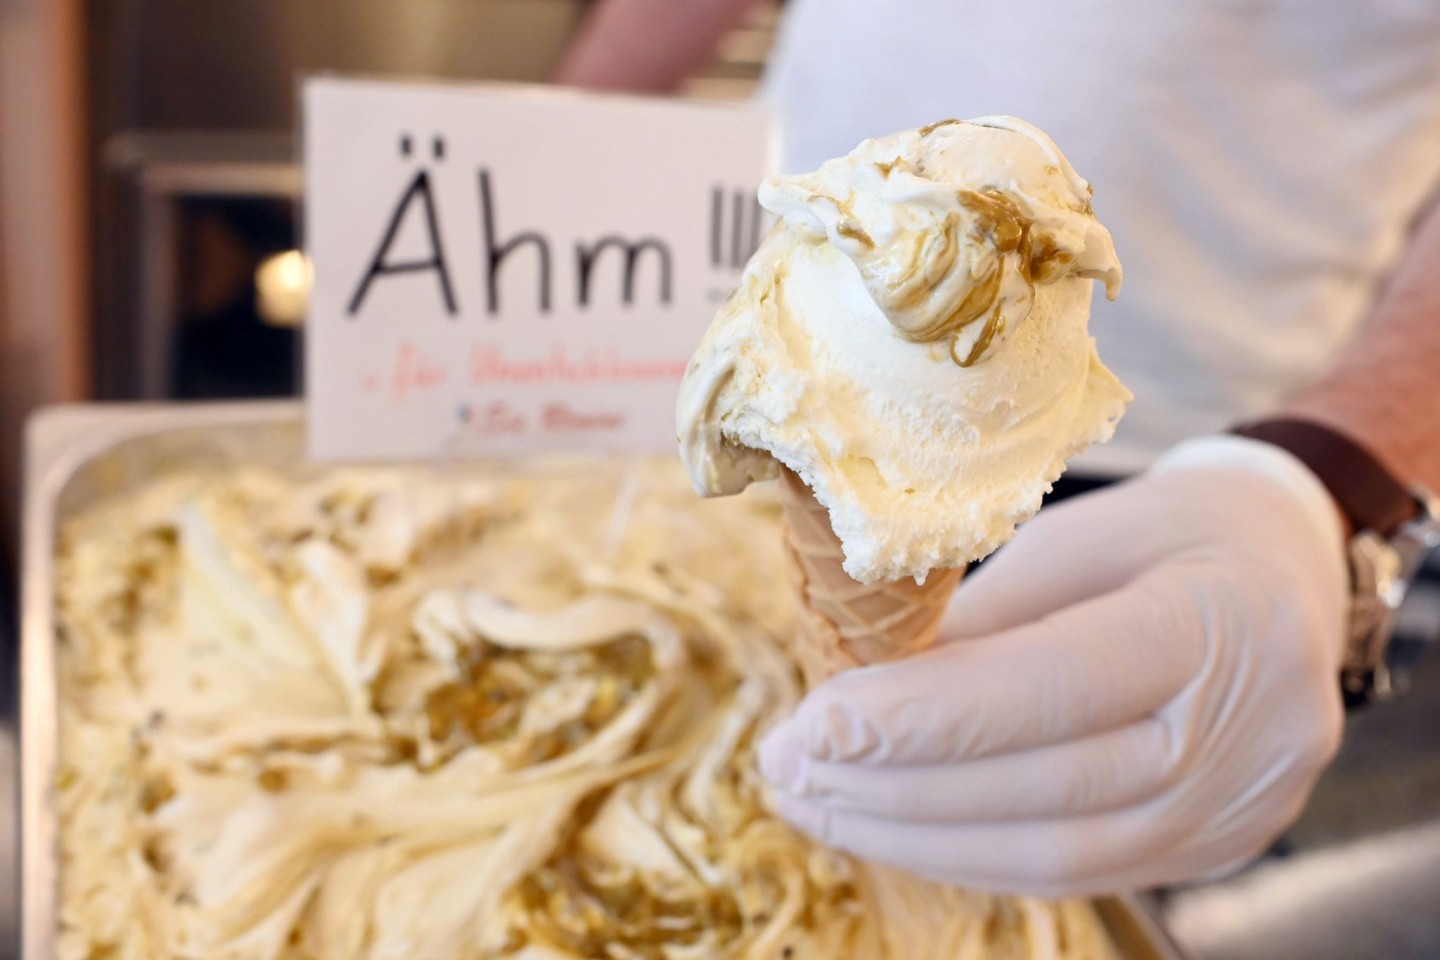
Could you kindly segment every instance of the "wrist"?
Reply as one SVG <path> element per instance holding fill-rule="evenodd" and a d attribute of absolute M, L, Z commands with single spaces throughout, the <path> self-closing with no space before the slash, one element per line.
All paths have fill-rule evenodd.
<path fill-rule="evenodd" d="M 1264 419 L 1293 419 L 1314 423 L 1361 442 L 1392 474 L 1408 486 L 1417 485 L 1431 489 L 1440 489 L 1440 444 L 1436 444 L 1432 419 L 1421 413 L 1433 408 L 1434 382 L 1427 383 L 1425 390 L 1399 388 L 1385 380 L 1386 371 L 1374 374 L 1383 382 L 1371 390 L 1374 398 L 1361 397 L 1352 391 L 1336 393 L 1320 388 L 1287 401 L 1278 408 L 1265 414 Z"/>
<path fill-rule="evenodd" d="M 1346 544 L 1351 596 L 1347 644 L 1341 678 L 1349 704 L 1358 705 L 1387 696 L 1404 683 L 1404 676 L 1392 677 L 1390 647 L 1398 610 L 1426 555 L 1440 544 L 1440 505 L 1424 488 L 1408 486 L 1370 446 L 1321 421 L 1301 418 L 1274 418 L 1238 426 L 1234 433 L 1284 449 L 1306 465 L 1329 491 L 1346 522 Z"/>
<path fill-rule="evenodd" d="M 1259 440 L 1289 452 L 1308 467 L 1326 487 L 1343 515 L 1348 539 L 1360 531 L 1371 530 L 1388 537 L 1418 514 L 1416 496 L 1388 462 L 1369 444 L 1319 419 L 1286 416 L 1262 419 L 1242 424 L 1232 429 L 1233 434 Z"/>

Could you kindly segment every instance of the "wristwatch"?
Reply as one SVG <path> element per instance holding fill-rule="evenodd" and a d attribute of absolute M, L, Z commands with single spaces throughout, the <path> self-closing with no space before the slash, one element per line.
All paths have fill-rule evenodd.
<path fill-rule="evenodd" d="M 1268 419 L 1241 425 L 1230 432 L 1281 447 L 1303 462 L 1323 482 L 1348 521 L 1351 533 L 1348 554 L 1352 586 L 1348 641 L 1340 678 L 1347 706 L 1358 706 L 1389 698 L 1404 687 L 1410 658 L 1402 656 L 1393 641 L 1397 612 L 1428 555 L 1440 545 L 1440 500 L 1427 490 L 1402 484 L 1371 451 L 1346 435 L 1314 422 L 1297 419 Z"/>

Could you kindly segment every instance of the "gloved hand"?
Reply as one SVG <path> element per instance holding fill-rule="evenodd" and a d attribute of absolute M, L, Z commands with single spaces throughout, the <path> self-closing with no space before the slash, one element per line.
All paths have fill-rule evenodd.
<path fill-rule="evenodd" d="M 1102 893 L 1186 879 L 1238 866 L 1262 851 L 1300 813 L 1314 782 L 1338 748 L 1343 715 L 1338 679 L 1349 596 L 1340 515 L 1319 480 L 1289 454 L 1255 440 L 1215 436 L 1182 444 L 1136 480 L 1046 509 L 958 590 L 936 648 L 903 661 L 846 672 L 818 686 L 763 743 L 759 760 L 783 816 L 825 843 L 947 883 L 1043 896 Z"/>

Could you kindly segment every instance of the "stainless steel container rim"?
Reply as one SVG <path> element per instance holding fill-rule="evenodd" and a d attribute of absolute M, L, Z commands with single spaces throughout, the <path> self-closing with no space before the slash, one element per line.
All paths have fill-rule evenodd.
<path fill-rule="evenodd" d="M 27 424 L 23 507 L 20 676 L 20 907 L 21 957 L 27 960 L 48 960 L 56 955 L 58 868 L 56 844 L 58 826 L 53 796 L 58 746 L 56 740 L 55 633 L 51 596 L 58 500 L 67 482 L 81 465 L 115 443 L 174 428 L 291 421 L 299 417 L 300 405 L 290 401 L 273 402 L 204 404 L 182 407 L 154 404 L 85 404 L 48 407 L 36 412 Z"/>

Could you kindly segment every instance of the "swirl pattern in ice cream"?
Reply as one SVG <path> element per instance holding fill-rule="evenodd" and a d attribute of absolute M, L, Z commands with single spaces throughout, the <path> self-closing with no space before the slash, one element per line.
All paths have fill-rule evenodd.
<path fill-rule="evenodd" d="M 793 707 L 799 686 L 783 640 L 794 632 L 775 503 L 756 496 L 715 503 L 696 502 L 676 468 L 660 463 L 594 464 L 514 477 L 361 471 L 297 480 L 258 470 L 172 479 L 82 515 L 64 530 L 59 560 L 61 960 L 582 960 L 773 960 L 852 957 L 872 960 L 1109 960 L 1112 954 L 1089 906 L 969 895 L 865 864 L 817 845 L 769 814 L 751 752 L 766 727 Z"/>
<path fill-rule="evenodd" d="M 772 179 L 760 188 L 760 203 L 780 220 L 752 259 L 738 289 L 717 315 L 688 368 L 676 413 L 681 452 L 698 492 L 711 496 L 737 492 L 753 481 L 772 478 L 782 463 L 800 475 L 830 512 L 850 576 L 867 583 L 962 566 L 999 546 L 1034 512 L 1070 456 L 1112 434 L 1130 394 L 1099 361 L 1087 329 L 1093 279 L 1102 281 L 1111 297 L 1119 293 L 1122 272 L 1110 235 L 1093 213 L 1090 188 L 1046 134 L 1015 118 L 946 121 L 864 143 L 809 174 Z"/>

